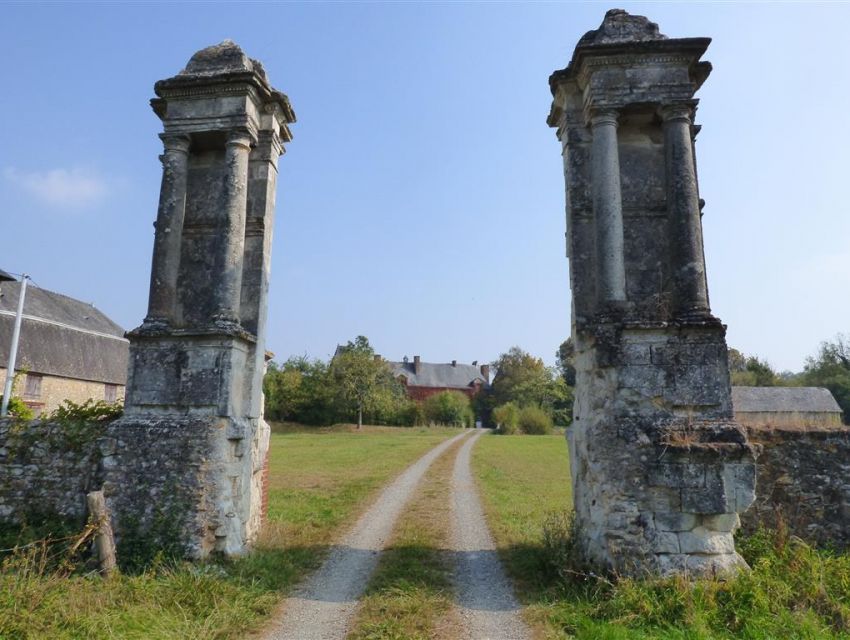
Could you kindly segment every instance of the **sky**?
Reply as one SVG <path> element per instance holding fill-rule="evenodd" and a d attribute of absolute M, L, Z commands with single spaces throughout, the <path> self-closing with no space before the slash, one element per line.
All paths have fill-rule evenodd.
<path fill-rule="evenodd" d="M 848 3 L 423 3 L 136 3 L 5 3 L 0 6 L 0 36 L 6 47 L 0 114 L 0 269 L 31 275 L 36 285 L 93 303 L 126 329 L 138 326 L 145 314 L 161 168 L 160 123 L 148 105 L 155 81 L 177 74 L 196 50 L 229 38 L 263 63 L 274 86 L 289 95 L 298 119 L 280 166 L 270 292 L 267 346 L 281 361 L 292 355 L 327 358 L 337 345 L 363 333 L 388 360 L 417 355 L 430 362 L 491 361 L 515 344 L 553 364 L 557 347 L 570 333 L 570 297 L 564 245 L 564 187 L 559 143 L 545 122 L 551 101 L 548 74 L 567 65 L 576 41 L 614 6 L 650 17 L 668 37 L 712 37 L 707 54 L 715 69 L 699 93 L 697 152 L 712 311 L 727 324 L 729 345 L 768 360 L 778 370 L 799 370 L 821 342 L 850 329 L 850 217 L 847 108 L 850 102 L 846 24 L 850 19 Z"/>

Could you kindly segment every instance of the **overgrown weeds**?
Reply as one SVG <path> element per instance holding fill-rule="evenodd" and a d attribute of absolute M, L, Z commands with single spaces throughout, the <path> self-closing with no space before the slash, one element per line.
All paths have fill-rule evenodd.
<path fill-rule="evenodd" d="M 547 638 L 690 639 L 740 638 L 757 640 L 850 638 L 850 553 L 815 548 L 788 533 L 784 527 L 739 538 L 738 549 L 752 569 L 728 580 L 691 580 L 681 577 L 637 579 L 592 573 L 576 562 L 573 524 L 560 493 L 552 490 L 550 477 L 537 471 L 545 455 L 546 439 L 535 440 L 537 448 L 510 438 L 490 438 L 480 441 L 477 464 L 487 515 L 506 566 L 520 587 L 518 592 L 527 606 L 529 621 L 541 628 Z M 551 440 L 551 450 L 565 453 L 561 443 Z M 528 506 L 530 494 L 536 497 L 533 506 Z M 536 520 L 538 526 L 530 526 L 528 520 Z"/>

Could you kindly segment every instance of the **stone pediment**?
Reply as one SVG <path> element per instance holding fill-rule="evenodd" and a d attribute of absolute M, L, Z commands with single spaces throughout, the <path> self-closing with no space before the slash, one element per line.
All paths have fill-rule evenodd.
<path fill-rule="evenodd" d="M 667 39 L 667 36 L 659 32 L 659 26 L 644 16 L 632 15 L 622 9 L 611 9 L 606 13 L 602 23 L 598 29 L 589 31 L 579 40 L 578 46 L 605 44 L 614 44 Z"/>

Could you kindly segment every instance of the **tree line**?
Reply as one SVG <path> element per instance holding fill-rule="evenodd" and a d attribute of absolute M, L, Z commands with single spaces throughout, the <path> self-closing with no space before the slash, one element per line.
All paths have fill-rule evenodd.
<path fill-rule="evenodd" d="M 816 354 L 807 358 L 803 370 L 797 373 L 789 372 L 776 372 L 767 361 L 755 356 L 748 356 L 735 349 L 729 349 L 729 366 L 732 385 L 737 386 L 805 386 L 826 388 L 832 393 L 843 412 L 845 424 L 850 424 L 850 335 L 838 334 L 834 339 L 822 342 Z"/>
<path fill-rule="evenodd" d="M 409 398 L 387 362 L 377 356 L 367 337 L 359 336 L 339 348 L 330 362 L 294 356 L 281 364 L 271 362 L 264 380 L 266 414 L 270 419 L 297 422 L 308 425 L 325 425 L 347 422 L 408 426 L 436 424 L 470 427 L 478 420 L 485 426 L 500 426 L 501 432 L 549 433 L 555 425 L 565 426 L 571 423 L 575 381 L 574 350 L 571 338 L 562 342 L 556 353 L 556 366 L 548 367 L 542 360 L 515 346 L 490 364 L 495 374 L 491 384 L 471 399 L 461 392 L 448 390 L 419 402 Z M 808 358 L 802 373 L 776 372 L 766 360 L 729 348 L 729 364 L 732 384 L 738 386 L 815 386 L 829 388 L 844 413 L 845 422 L 850 423 L 850 337 L 840 334 L 834 340 L 822 342 L 816 355 Z"/>
<path fill-rule="evenodd" d="M 495 374 L 492 385 L 484 388 L 472 399 L 460 391 L 447 390 L 419 402 L 408 397 L 402 384 L 394 375 L 388 363 L 376 355 L 367 337 L 359 336 L 339 347 L 329 362 L 305 357 L 293 357 L 280 364 L 271 361 L 264 380 L 265 414 L 271 420 L 289 421 L 318 426 L 346 422 L 407 426 L 434 424 L 471 427 L 478 421 L 494 427 L 498 418 L 508 432 L 545 433 L 551 431 L 553 424 L 568 425 L 572 414 L 572 387 L 562 367 L 570 367 L 565 361 L 557 367 L 547 367 L 543 361 L 514 346 L 491 364 Z"/>

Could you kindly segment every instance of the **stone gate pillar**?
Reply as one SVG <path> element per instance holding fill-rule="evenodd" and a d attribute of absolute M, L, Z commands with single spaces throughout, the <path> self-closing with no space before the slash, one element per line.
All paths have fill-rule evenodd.
<path fill-rule="evenodd" d="M 550 85 L 554 98 L 548 121 L 562 143 L 566 185 L 568 252 L 573 303 L 572 336 L 575 344 L 577 377 L 574 422 L 568 434 L 580 549 L 589 563 L 627 573 L 688 573 L 706 575 L 745 566 L 732 541 L 741 514 L 754 499 L 755 450 L 733 419 L 724 325 L 710 313 L 702 243 L 701 212 L 694 156 L 696 92 L 711 71 L 710 63 L 699 61 L 711 40 L 704 38 L 668 39 L 646 18 L 611 9 L 599 28 L 582 36 L 566 69 L 551 74 Z"/>
<path fill-rule="evenodd" d="M 146 545 L 201 558 L 214 550 L 234 555 L 243 552 L 258 532 L 261 520 L 262 474 L 270 436 L 262 415 L 265 325 L 278 156 L 291 138 L 288 125 L 296 120 L 287 97 L 272 87 L 260 62 L 248 58 L 236 44 L 227 41 L 197 52 L 178 75 L 156 83 L 152 107 L 163 123 L 163 175 L 153 254 L 149 310 L 142 325 L 130 333 L 130 362 L 124 416 L 110 427 L 110 438 L 104 442 L 105 491 L 115 518 L 120 552 L 143 540 Z"/>

